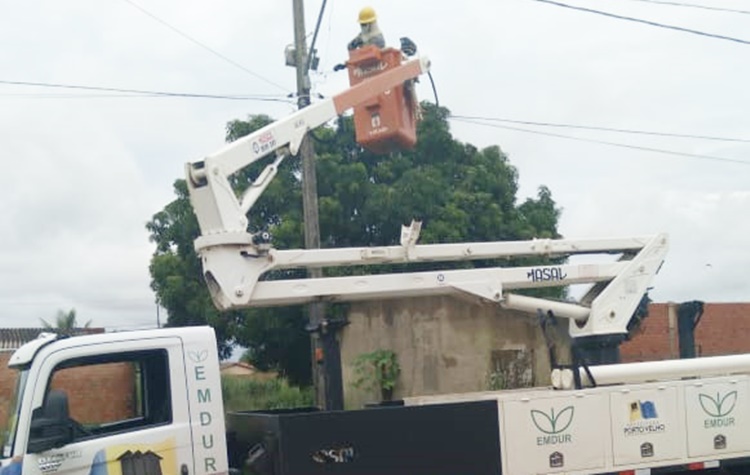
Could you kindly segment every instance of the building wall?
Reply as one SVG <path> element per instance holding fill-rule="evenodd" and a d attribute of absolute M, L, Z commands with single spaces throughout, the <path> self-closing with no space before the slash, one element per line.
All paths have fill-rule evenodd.
<path fill-rule="evenodd" d="M 488 390 L 496 363 L 507 364 L 516 355 L 530 372 L 533 385 L 549 384 L 549 360 L 545 342 L 535 318 L 528 315 L 499 309 L 496 305 L 474 303 L 459 299 L 444 297 L 390 300 L 352 305 L 349 314 L 350 324 L 343 330 L 341 345 L 345 396 L 348 407 L 357 407 L 377 399 L 377 395 L 352 387 L 354 378 L 352 362 L 360 354 L 380 349 L 390 349 L 397 354 L 402 370 L 394 397 Z M 707 303 L 695 334 L 697 354 L 701 356 L 750 353 L 750 303 Z M 679 357 L 679 349 L 676 310 L 670 326 L 669 303 L 654 303 L 649 306 L 649 317 L 645 319 L 633 339 L 621 345 L 622 362 L 652 361 Z M 565 363 L 569 349 L 566 322 L 561 322 L 556 331 L 557 357 Z"/>
<path fill-rule="evenodd" d="M 750 353 L 750 303 L 705 303 L 704 312 L 695 333 L 696 352 L 700 356 L 709 356 Z M 649 361 L 679 358 L 679 347 L 676 314 L 670 319 L 668 306 L 677 304 L 656 303 L 649 306 L 649 316 L 643 322 L 639 331 L 632 340 L 623 344 L 621 348 L 622 362 Z"/>
<path fill-rule="evenodd" d="M 677 344 L 677 322 L 673 322 L 673 329 L 671 335 L 668 314 L 668 305 L 663 303 L 651 303 L 648 310 L 648 317 L 642 321 L 641 325 L 631 340 L 623 343 L 620 349 L 622 363 L 623 362 L 652 361 L 679 357 L 679 348 Z"/>
<path fill-rule="evenodd" d="M 54 375 L 52 387 L 67 392 L 70 404 L 70 417 L 83 424 L 110 422 L 132 418 L 139 416 L 136 400 L 136 378 L 133 365 L 126 363 L 109 363 L 61 370 Z"/>
<path fill-rule="evenodd" d="M 1 426 L 7 421 L 7 419 L 10 402 L 11 397 L 15 388 L 16 380 L 15 373 L 7 368 L 7 363 L 13 351 L 0 351 L 0 438 L 5 428 Z"/>
<path fill-rule="evenodd" d="M 393 350 L 397 355 L 402 370 L 395 392 L 395 397 L 478 391 L 494 388 L 548 384 L 550 367 L 546 343 L 535 317 L 501 309 L 496 305 L 484 304 L 450 297 L 391 300 L 353 304 L 349 313 L 349 324 L 342 333 L 341 341 L 343 377 L 347 407 L 360 407 L 364 403 L 378 399 L 377 395 L 351 386 L 355 377 L 352 363 L 358 355 L 380 349 Z M 567 326 L 561 323 L 554 335 L 561 356 L 568 354 Z M 503 373 L 500 380 L 492 379 L 499 372 Z"/>

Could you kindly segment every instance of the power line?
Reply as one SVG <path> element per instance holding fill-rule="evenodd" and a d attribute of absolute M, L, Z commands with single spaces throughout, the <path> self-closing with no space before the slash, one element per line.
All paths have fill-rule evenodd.
<path fill-rule="evenodd" d="M 153 330 L 163 328 L 154 323 L 149 323 L 137 324 L 138 323 L 130 325 L 119 325 L 115 326 L 105 325 L 105 326 L 109 331 L 116 332 L 136 331 L 141 330 Z"/>
<path fill-rule="evenodd" d="M 65 89 L 83 90 L 122 93 L 147 96 L 148 97 L 172 97 L 195 98 L 237 100 L 269 102 L 277 102 L 290 103 L 289 99 L 283 99 L 278 96 L 267 95 L 225 95 L 175 92 L 119 88 L 98 86 L 78 85 L 39 82 L 0 80 L 0 84 Z"/>
<path fill-rule="evenodd" d="M 750 143 L 750 139 L 688 134 L 674 133 L 655 131 L 649 131 L 632 129 L 616 128 L 597 126 L 533 121 L 519 120 L 490 117 L 452 115 L 449 117 L 459 120 L 498 122 L 522 125 L 528 125 L 548 127 L 578 129 L 585 130 L 602 131 L 619 133 L 667 137 L 697 139 L 728 142 Z"/>
<path fill-rule="evenodd" d="M 323 0 L 321 6 L 318 16 L 316 25 L 312 39 L 310 49 L 306 62 L 306 70 L 310 71 L 315 55 L 315 46 L 318 35 L 320 28 L 321 23 L 325 10 L 327 0 Z"/>
<path fill-rule="evenodd" d="M 129 4 L 143 13 L 179 35 L 213 54 L 226 62 L 251 75 L 256 78 L 276 87 L 286 92 L 290 92 L 289 89 L 271 80 L 266 78 L 235 61 L 178 29 L 136 3 L 130 0 L 122 0 Z"/>
<path fill-rule="evenodd" d="M 666 5 L 685 7 L 701 9 L 714 11 L 734 13 L 743 14 L 750 14 L 750 11 L 732 9 L 696 4 L 692 4 L 662 0 L 630 0 L 633 1 L 637 1 L 647 3 Z"/>
<path fill-rule="evenodd" d="M 533 130 L 503 125 L 487 123 L 471 120 L 454 118 L 454 120 L 462 122 L 496 128 L 516 131 L 571 140 L 605 145 L 624 148 L 652 152 L 695 159 L 724 162 L 750 166 L 750 161 L 699 154 L 695 154 L 635 145 L 577 137 L 554 133 Z"/>
<path fill-rule="evenodd" d="M 292 99 L 269 95 L 226 95 L 191 93 L 184 93 L 164 91 L 117 88 L 109 87 L 21 81 L 0 80 L 0 84 L 52 88 L 99 91 L 106 92 L 116 92 L 121 94 L 42 94 L 0 93 L 1 97 L 63 98 L 75 99 L 90 98 L 123 98 L 142 97 L 146 98 L 175 97 L 274 102 L 292 103 Z M 750 139 L 664 132 L 586 125 L 520 120 L 494 117 L 451 115 L 451 119 L 479 125 L 492 126 L 481 122 L 498 122 L 525 125 L 599 131 L 667 137 L 684 138 L 743 143 L 750 143 Z M 542 132 L 523 129 L 517 129 L 526 132 L 544 134 Z M 561 136 L 559 137 L 587 141 L 588 139 Z M 497 125 L 498 128 L 515 129 Z M 601 144 L 607 142 L 594 141 Z M 556 134 L 546 134 L 556 136 Z"/>
<path fill-rule="evenodd" d="M 750 45 L 750 41 L 738 38 L 709 33 L 697 30 L 640 19 L 611 13 L 593 9 L 571 5 L 551 0 L 531 0 L 537 2 L 544 3 L 556 6 L 595 14 L 617 19 L 629 21 L 648 25 L 697 35 L 717 39 L 734 42 L 747 45 Z"/>
<path fill-rule="evenodd" d="M 127 94 L 87 94 L 83 93 L 79 94 L 69 93 L 0 93 L 0 97 L 42 99 L 88 99 L 111 98 L 139 98 L 137 97 L 148 98 L 162 97 L 164 96 Z"/>

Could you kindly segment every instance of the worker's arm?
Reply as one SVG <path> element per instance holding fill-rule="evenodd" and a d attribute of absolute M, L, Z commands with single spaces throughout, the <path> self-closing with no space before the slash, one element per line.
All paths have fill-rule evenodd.
<path fill-rule="evenodd" d="M 364 44 L 364 42 L 361 36 L 362 35 L 357 35 L 353 40 L 348 43 L 347 49 L 351 51 L 352 50 L 362 47 Z"/>

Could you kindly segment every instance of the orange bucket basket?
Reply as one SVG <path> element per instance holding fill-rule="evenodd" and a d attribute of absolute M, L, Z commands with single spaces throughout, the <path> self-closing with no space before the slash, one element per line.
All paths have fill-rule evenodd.
<path fill-rule="evenodd" d="M 366 149 L 378 155 L 398 150 L 413 148 L 416 143 L 417 105 L 413 87 L 401 85 L 370 99 L 354 108 L 354 119 L 357 142 Z M 394 48 L 381 49 L 376 46 L 369 45 L 349 52 L 349 60 L 347 64 L 350 86 L 358 84 L 389 69 L 399 66 L 402 60 L 402 52 Z"/>

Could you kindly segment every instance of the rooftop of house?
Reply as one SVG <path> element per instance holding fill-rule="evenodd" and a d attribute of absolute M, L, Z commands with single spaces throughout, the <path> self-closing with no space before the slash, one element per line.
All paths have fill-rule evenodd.
<path fill-rule="evenodd" d="M 37 338 L 41 332 L 54 332 L 54 329 L 36 328 L 0 328 L 0 351 L 6 350 L 13 350 L 17 349 L 24 344 Z M 69 333 L 75 335 L 104 333 L 104 328 L 78 328 Z"/>

